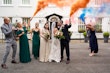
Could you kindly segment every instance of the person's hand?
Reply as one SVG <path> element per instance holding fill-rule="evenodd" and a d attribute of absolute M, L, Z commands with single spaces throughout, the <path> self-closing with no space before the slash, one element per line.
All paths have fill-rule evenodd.
<path fill-rule="evenodd" d="M 17 36 L 20 37 L 25 33 L 23 32 L 19 35 Z"/>
<path fill-rule="evenodd" d="M 12 30 L 16 30 L 16 29 L 13 25 Z"/>
<path fill-rule="evenodd" d="M 15 40 L 18 41 L 19 39 L 19 37 L 16 37 Z"/>
<path fill-rule="evenodd" d="M 18 26 L 16 29 L 19 30 Z"/>
<path fill-rule="evenodd" d="M 24 33 L 25 32 L 22 32 L 22 36 Z"/>
<path fill-rule="evenodd" d="M 30 19 L 30 22 L 33 18 L 32 16 Z"/>
<path fill-rule="evenodd" d="M 87 27 L 87 25 L 83 25 L 86 27 Z"/>

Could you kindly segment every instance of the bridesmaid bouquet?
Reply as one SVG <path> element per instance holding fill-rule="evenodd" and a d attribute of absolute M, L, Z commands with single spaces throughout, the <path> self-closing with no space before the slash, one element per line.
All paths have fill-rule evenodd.
<path fill-rule="evenodd" d="M 65 39 L 64 35 L 63 37 L 63 32 L 61 31 L 57 31 L 54 35 L 55 38 L 60 39 Z"/>
<path fill-rule="evenodd" d="M 45 33 L 45 37 L 47 41 L 48 40 L 50 36 L 50 34 L 49 33 Z"/>

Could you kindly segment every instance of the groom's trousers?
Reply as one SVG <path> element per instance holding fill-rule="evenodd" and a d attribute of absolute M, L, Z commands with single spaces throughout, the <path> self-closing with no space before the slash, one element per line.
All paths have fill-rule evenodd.
<path fill-rule="evenodd" d="M 63 59 L 63 54 L 65 48 L 66 51 L 67 60 L 70 60 L 70 53 L 69 46 L 69 42 L 65 41 L 61 42 L 61 59 Z"/>
<path fill-rule="evenodd" d="M 11 47 L 13 49 L 12 58 L 12 60 L 15 60 L 16 52 L 17 48 L 17 44 L 15 40 L 10 41 L 12 42 L 6 42 L 6 49 L 4 57 L 3 55 L 3 60 L 2 64 L 5 64 L 7 60 L 8 55 L 9 55 Z"/>

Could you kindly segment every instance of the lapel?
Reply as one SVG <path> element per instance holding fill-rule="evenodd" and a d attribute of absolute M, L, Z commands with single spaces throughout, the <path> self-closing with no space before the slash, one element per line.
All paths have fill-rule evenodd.
<path fill-rule="evenodd" d="M 4 23 L 4 27 L 7 31 L 12 30 L 11 27 L 10 23 L 9 25 L 5 24 Z"/>
<path fill-rule="evenodd" d="M 9 28 L 7 24 L 3 24 L 3 26 L 7 31 Z"/>
<path fill-rule="evenodd" d="M 8 29 L 10 28 L 10 25 L 4 24 L 4 27 Z"/>

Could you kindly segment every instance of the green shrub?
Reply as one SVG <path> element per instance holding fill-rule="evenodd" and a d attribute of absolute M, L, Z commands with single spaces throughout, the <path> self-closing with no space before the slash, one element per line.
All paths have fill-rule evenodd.
<path fill-rule="evenodd" d="M 79 29 L 78 32 L 81 33 L 85 32 L 85 29 Z"/>
<path fill-rule="evenodd" d="M 83 36 L 86 37 L 87 36 L 87 32 L 83 32 Z"/>
<path fill-rule="evenodd" d="M 109 35 L 109 32 L 104 32 L 103 35 L 105 37 L 109 37 L 110 33 Z"/>

